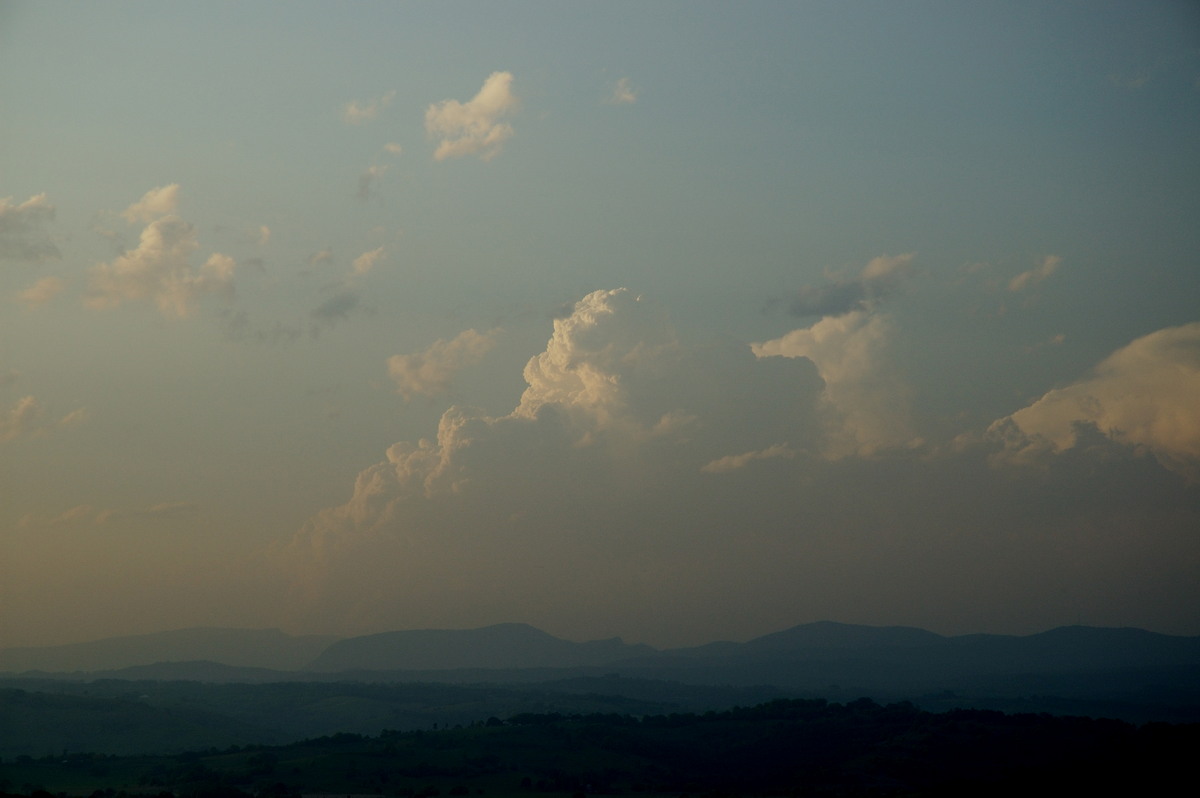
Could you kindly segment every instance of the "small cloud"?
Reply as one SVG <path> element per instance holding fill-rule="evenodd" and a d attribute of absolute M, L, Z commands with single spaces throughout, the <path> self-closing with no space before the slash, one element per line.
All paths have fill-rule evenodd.
<path fill-rule="evenodd" d="M 616 105 L 625 104 L 634 104 L 637 100 L 637 92 L 632 88 L 628 77 L 622 77 L 616 83 L 612 91 L 607 100 L 608 103 Z"/>
<path fill-rule="evenodd" d="M 749 463 L 755 460 L 778 458 L 791 458 L 795 457 L 796 452 L 785 444 L 777 444 L 763 450 L 752 451 L 737 455 L 732 455 L 713 460 L 702 467 L 701 471 L 707 473 L 724 473 L 743 468 Z"/>
<path fill-rule="evenodd" d="M 6 411 L 0 410 L 0 443 L 10 441 L 33 431 L 42 414 L 42 407 L 36 398 L 32 396 L 24 396 L 14 405 Z"/>
<path fill-rule="evenodd" d="M 308 258 L 307 263 L 308 267 L 322 267 L 333 263 L 334 257 L 331 249 L 327 248 L 315 253 Z"/>
<path fill-rule="evenodd" d="M 418 394 L 431 397 L 448 392 L 455 374 L 463 368 L 477 364 L 495 344 L 496 331 L 481 334 L 473 329 L 468 329 L 449 341 L 440 339 L 422 353 L 392 356 L 388 361 L 388 373 L 397 386 L 397 391 L 407 400 Z"/>
<path fill-rule="evenodd" d="M 115 307 L 125 300 L 152 300 L 163 314 L 184 317 L 190 315 L 199 297 L 208 293 L 231 299 L 233 292 L 233 275 L 236 265 L 233 258 L 214 252 L 197 270 L 190 265 L 191 254 L 199 248 L 196 228 L 173 214 L 178 200 L 179 184 L 171 184 L 149 191 L 121 214 L 127 219 L 146 221 L 136 249 L 124 251 L 110 263 L 101 263 L 91 269 L 91 278 L 86 300 L 88 305 L 98 308 Z"/>
<path fill-rule="evenodd" d="M 311 312 L 312 316 L 320 322 L 331 324 L 336 321 L 345 320 L 359 306 L 359 297 L 353 292 L 345 291 L 337 294 L 324 301 Z"/>
<path fill-rule="evenodd" d="M 15 260 L 38 262 L 49 259 L 59 259 L 62 254 L 43 231 L 43 226 L 54 219 L 56 208 L 48 201 L 46 193 L 33 196 L 21 204 L 14 204 L 11 197 L 0 199 L 0 258 Z"/>
<path fill-rule="evenodd" d="M 1046 255 L 1038 266 L 1015 276 L 1009 283 L 1008 288 L 1009 292 L 1019 292 L 1040 283 L 1055 273 L 1062 261 L 1061 257 L 1053 255 Z"/>
<path fill-rule="evenodd" d="M 517 98 L 510 92 L 513 76 L 510 72 L 494 72 L 487 78 L 478 94 L 465 104 L 451 99 L 430 105 L 425 114 L 425 125 L 429 137 L 440 139 L 433 158 L 438 161 L 477 153 L 482 160 L 489 160 L 499 152 L 504 142 L 513 135 L 513 127 L 498 120 L 515 112 L 518 104 Z"/>
<path fill-rule="evenodd" d="M 271 231 L 267 225 L 260 225 L 257 242 L 259 246 L 265 246 L 270 241 L 271 235 Z"/>
<path fill-rule="evenodd" d="M 373 250 L 364 253 L 353 260 L 353 273 L 356 275 L 363 275 L 371 271 L 382 258 L 385 253 L 385 248 L 381 246 Z"/>
<path fill-rule="evenodd" d="M 121 213 L 122 217 L 132 224 L 140 222 L 149 223 L 173 213 L 178 205 L 179 184 L 175 183 L 149 190 L 139 201 L 132 204 Z"/>
<path fill-rule="evenodd" d="M 389 142 L 384 145 L 383 149 L 390 154 L 399 156 L 402 152 L 402 147 L 399 143 L 393 142 Z"/>
<path fill-rule="evenodd" d="M 343 108 L 342 117 L 345 123 L 355 125 L 362 125 L 375 119 L 380 111 L 390 106 L 394 99 L 396 94 L 395 90 L 391 90 L 381 97 L 365 101 L 355 100 L 347 103 Z"/>
<path fill-rule="evenodd" d="M 83 423 L 89 418 L 90 414 L 86 408 L 78 408 L 65 416 L 58 422 L 59 426 L 74 426 Z"/>
<path fill-rule="evenodd" d="M 366 201 L 369 198 L 372 182 L 387 171 L 388 167 L 385 165 L 372 165 L 359 176 L 359 185 L 357 195 L 358 199 Z"/>
<path fill-rule="evenodd" d="M 791 314 L 797 316 L 834 316 L 866 309 L 875 302 L 895 292 L 908 272 L 915 252 L 895 256 L 883 255 L 871 259 L 855 279 L 835 279 L 823 286 L 806 286 L 800 289 L 794 297 L 790 307 Z"/>
<path fill-rule="evenodd" d="M 56 277 L 46 277 L 37 281 L 31 286 L 18 294 L 18 299 L 30 309 L 46 304 L 59 294 L 65 287 L 64 281 Z"/>

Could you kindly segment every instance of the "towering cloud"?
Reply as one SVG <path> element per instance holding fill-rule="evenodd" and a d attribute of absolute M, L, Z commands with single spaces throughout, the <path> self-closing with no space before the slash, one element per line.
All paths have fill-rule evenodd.
<path fill-rule="evenodd" d="M 1006 441 L 1008 459 L 1027 463 L 1046 453 L 1060 453 L 1079 444 L 1085 426 L 1093 426 L 1111 440 L 1155 455 L 1164 465 L 1200 482 L 1200 321 L 1185 325 L 1163 329 L 1135 340 L 1104 359 L 1087 379 L 1049 392 L 1035 402 L 992 425 L 991 434 Z"/>
<path fill-rule="evenodd" d="M 516 111 L 517 100 L 510 90 L 514 75 L 508 72 L 494 72 L 487 78 L 478 94 L 465 104 L 451 99 L 430 105 L 425 114 L 426 131 L 432 137 L 440 140 L 434 154 L 435 161 L 477 153 L 482 160 L 489 160 L 499 152 L 504 142 L 513 135 L 513 127 L 500 120 Z"/>
<path fill-rule="evenodd" d="M 442 417 L 435 438 L 396 443 L 387 450 L 387 460 L 360 473 L 349 502 L 315 516 L 276 557 L 292 576 L 303 606 L 339 608 L 338 613 L 379 612 L 380 595 L 405 595 L 426 588 L 454 607 L 453 587 L 461 578 L 505 585 L 507 610 L 527 618 L 512 605 L 546 586 L 510 580 L 522 551 L 537 547 L 540 562 L 560 560 L 562 569 L 592 568 L 588 583 L 611 577 L 617 564 L 652 549 L 659 565 L 667 545 L 740 512 L 746 520 L 765 510 L 762 492 L 777 490 L 778 472 L 771 463 L 788 463 L 800 452 L 814 448 L 813 412 L 819 381 L 805 360 L 756 359 L 745 345 L 690 345 L 679 340 L 664 310 L 623 289 L 594 292 L 578 302 L 570 315 L 557 320 L 545 351 L 531 358 L 524 369 L 527 387 L 513 412 L 496 418 L 452 406 Z M 469 331 L 419 354 L 392 358 L 388 368 L 403 394 L 442 392 L 453 370 L 488 344 L 483 335 Z M 733 473 L 752 473 L 758 484 L 748 485 Z M 572 579 L 565 570 L 551 578 Z"/>
<path fill-rule="evenodd" d="M 215 252 L 196 270 L 190 265 L 191 256 L 199 248 L 198 235 L 194 227 L 174 214 L 178 196 L 178 184 L 172 184 L 148 191 L 140 201 L 127 208 L 122 214 L 127 220 L 148 222 L 135 249 L 126 251 L 110 263 L 100 263 L 92 269 L 87 302 L 94 307 L 113 307 L 127 300 L 149 300 L 154 302 L 162 313 L 169 316 L 185 317 L 191 314 L 199 297 L 210 293 L 231 298 L 233 290 L 234 259 Z"/>
<path fill-rule="evenodd" d="M 60 252 L 44 231 L 45 224 L 54 219 L 56 208 L 49 201 L 45 193 L 34 196 L 19 204 L 15 204 L 10 197 L 0 199 L 0 258 L 37 262 L 61 257 Z"/>
<path fill-rule="evenodd" d="M 871 455 L 884 448 L 918 444 L 911 420 L 911 390 L 885 356 L 894 333 L 890 317 L 878 310 L 880 300 L 894 291 L 910 266 L 913 255 L 880 256 L 870 260 L 856 279 L 832 281 L 828 286 L 803 290 L 793 303 L 793 312 L 802 315 L 819 314 L 825 316 L 810 327 L 793 330 L 780 338 L 751 345 L 758 357 L 806 358 L 815 364 L 825 385 L 822 397 L 829 437 L 825 448 L 828 456 Z"/>

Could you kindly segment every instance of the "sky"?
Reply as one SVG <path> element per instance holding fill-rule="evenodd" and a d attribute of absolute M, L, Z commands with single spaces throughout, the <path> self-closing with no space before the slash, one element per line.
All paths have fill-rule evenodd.
<path fill-rule="evenodd" d="M 1136 626 L 1171 634 L 1200 635 L 1200 8 L 1189 2 L 329 3 L 63 3 L 0 4 L 0 646 L 48 645 L 204 625 L 344 635 L 523 621 L 573 641 L 612 637 L 664 647 L 744 639 L 812 621 L 918 626 L 945 634 L 1029 634 L 1062 625 Z"/>

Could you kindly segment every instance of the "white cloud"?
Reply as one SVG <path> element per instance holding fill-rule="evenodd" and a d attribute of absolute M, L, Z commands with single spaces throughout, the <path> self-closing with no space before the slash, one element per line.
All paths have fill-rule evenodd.
<path fill-rule="evenodd" d="M 62 255 L 43 230 L 44 225 L 55 218 L 56 208 L 49 201 L 46 194 L 42 192 L 19 204 L 14 204 L 11 197 L 0 199 L 0 258 L 37 262 L 49 259 L 58 259 Z"/>
<path fill-rule="evenodd" d="M 122 212 L 121 216 L 130 223 L 149 223 L 174 213 L 178 204 L 179 184 L 175 183 L 149 190 L 139 201 L 131 205 Z"/>
<path fill-rule="evenodd" d="M 45 277 L 38 280 L 31 286 L 18 294 L 18 299 L 29 308 L 36 308 L 49 302 L 60 293 L 65 287 L 64 281 L 56 277 Z"/>
<path fill-rule="evenodd" d="M 1012 278 L 1008 286 L 1010 292 L 1019 292 L 1040 283 L 1055 273 L 1061 264 L 1063 258 L 1053 255 L 1046 255 L 1039 265 Z"/>
<path fill-rule="evenodd" d="M 1181 326 L 1163 329 L 1137 339 L 1118 350 L 1097 365 L 1090 377 L 1060 389 L 1052 390 L 1032 404 L 993 424 L 990 433 L 1007 444 L 1005 459 L 1015 462 L 1034 462 L 1046 453 L 1060 453 L 1076 446 L 1080 442 L 1081 425 L 1094 425 L 1102 434 L 1119 443 L 1155 454 L 1164 465 L 1200 482 L 1200 321 Z"/>
<path fill-rule="evenodd" d="M 611 93 L 608 98 L 607 102 L 611 104 L 634 104 L 637 100 L 637 92 L 632 88 L 628 77 L 622 77 L 616 83 Z"/>
<path fill-rule="evenodd" d="M 397 93 L 393 90 L 380 97 L 365 101 L 355 100 L 347 103 L 343 108 L 342 117 L 345 123 L 355 125 L 362 125 L 375 119 L 380 111 L 391 105 Z"/>
<path fill-rule="evenodd" d="M 356 275 L 364 275 L 371 271 L 384 256 L 385 252 L 385 248 L 381 246 L 373 250 L 361 254 L 352 262 L 353 272 Z"/>
<path fill-rule="evenodd" d="M 516 111 L 518 101 L 511 91 L 513 76 L 510 72 L 494 72 L 487 78 L 478 94 L 465 104 L 451 99 L 430 105 L 425 114 L 425 125 L 428 136 L 440 139 L 434 154 L 435 160 L 478 154 L 482 160 L 489 160 L 499 152 L 504 142 L 514 134 L 511 125 L 498 121 Z"/>
<path fill-rule="evenodd" d="M 403 150 L 401 144 L 394 142 L 389 142 L 384 145 L 383 149 L 390 154 L 395 155 L 400 155 Z"/>
<path fill-rule="evenodd" d="M 164 315 L 183 317 L 191 314 L 200 295 L 211 294 L 231 298 L 233 293 L 233 275 L 236 265 L 233 258 L 215 252 L 196 270 L 190 264 L 190 257 L 200 247 L 194 226 L 171 214 L 151 220 L 142 231 L 138 246 L 123 253 L 110 263 L 100 263 L 92 269 L 87 301 L 90 306 L 101 308 L 114 307 L 127 300 L 151 300 Z M 160 213 L 169 213 L 175 207 L 178 186 L 174 185 L 150 191 L 126 211 L 127 218 L 145 219 Z"/>
<path fill-rule="evenodd" d="M 416 395 L 434 396 L 448 392 L 455 374 L 463 368 L 477 364 L 494 347 L 496 331 L 481 334 L 470 328 L 450 340 L 439 339 L 422 353 L 392 356 L 388 361 L 388 371 L 400 394 L 407 400 Z"/>

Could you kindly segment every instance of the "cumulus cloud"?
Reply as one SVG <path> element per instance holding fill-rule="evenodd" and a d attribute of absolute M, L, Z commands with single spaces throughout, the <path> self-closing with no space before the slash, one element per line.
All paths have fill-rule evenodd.
<path fill-rule="evenodd" d="M 121 213 L 122 217 L 131 224 L 138 223 L 148 223 L 174 213 L 178 204 L 179 184 L 171 184 L 149 190 L 139 201 L 132 204 Z"/>
<path fill-rule="evenodd" d="M 177 183 L 147 191 L 140 200 L 127 208 L 121 215 L 131 222 L 146 222 L 136 248 L 125 251 L 109 263 L 98 264 L 91 269 L 86 301 L 88 305 L 97 308 L 115 307 L 124 301 L 148 300 L 153 302 L 165 316 L 189 317 L 201 295 L 210 294 L 232 299 L 234 289 L 233 280 L 236 262 L 228 256 L 214 252 L 196 269 L 191 264 L 191 257 L 199 248 L 198 235 L 194 226 L 175 215 L 179 190 Z"/>
<path fill-rule="evenodd" d="M 801 451 L 810 447 L 816 430 L 812 418 L 819 381 L 808 361 L 760 360 L 743 344 L 687 345 L 679 341 L 665 311 L 624 289 L 594 292 L 577 303 L 569 316 L 557 319 L 545 351 L 531 358 L 523 371 L 528 385 L 513 412 L 496 418 L 455 406 L 443 413 L 435 438 L 398 442 L 387 449 L 387 460 L 361 472 L 348 503 L 319 513 L 287 544 L 275 551 L 275 560 L 294 580 L 299 606 L 312 600 L 328 611 L 349 614 L 378 611 L 379 596 L 426 590 L 441 603 L 445 587 L 463 580 L 510 581 L 515 558 L 529 546 L 567 558 L 583 555 L 591 581 L 600 578 L 592 545 L 611 553 L 629 551 L 647 528 L 687 526 L 698 517 L 733 524 L 734 506 L 759 500 L 759 490 L 778 490 L 779 473 L 760 475 L 761 486 L 748 491 L 734 478 L 719 480 L 743 498 L 716 511 L 699 483 L 702 466 L 733 451 L 759 451 L 764 464 L 789 462 L 778 441 Z M 446 391 L 452 370 L 489 345 L 473 330 L 417 355 L 394 357 L 388 364 L 401 392 L 427 395 Z M 364 563 L 392 562 L 391 574 L 364 572 Z M 681 497 L 690 497 L 704 507 L 680 507 Z M 575 582 L 564 560 L 559 577 Z M 359 604 L 363 584 L 371 584 L 369 595 Z M 507 601 L 524 589 L 505 589 Z M 634 517 L 648 507 L 652 518 Z"/>
<path fill-rule="evenodd" d="M 371 271 L 383 257 L 385 253 L 385 248 L 381 246 L 373 250 L 363 253 L 354 259 L 352 266 L 354 275 L 364 275 Z"/>
<path fill-rule="evenodd" d="M 1036 267 L 1014 276 L 1008 285 L 1009 292 L 1019 292 L 1038 284 L 1042 282 L 1056 272 L 1062 261 L 1061 257 L 1053 255 L 1047 255 Z"/>
<path fill-rule="evenodd" d="M 448 341 L 440 339 L 423 352 L 413 354 L 392 356 L 388 361 L 388 371 L 400 394 L 406 399 L 419 395 L 431 397 L 449 392 L 455 374 L 462 369 L 479 363 L 495 344 L 496 330 L 482 334 L 470 328 Z"/>
<path fill-rule="evenodd" d="M 363 125 L 375 119 L 381 111 L 391 105 L 395 98 L 396 92 L 392 90 L 380 97 L 364 101 L 355 100 L 349 102 L 343 107 L 342 118 L 345 123 L 355 125 Z"/>
<path fill-rule="evenodd" d="M 637 100 L 637 92 L 632 88 L 628 77 L 622 77 L 615 84 L 612 91 L 607 100 L 608 104 L 634 104 Z"/>
<path fill-rule="evenodd" d="M 31 286 L 18 294 L 18 299 L 29 308 L 36 308 L 47 303 L 57 296 L 65 287 L 64 281 L 57 277 L 45 277 L 38 280 Z"/>
<path fill-rule="evenodd" d="M 489 160 L 501 150 L 503 143 L 513 135 L 513 127 L 500 120 L 515 112 L 518 103 L 511 91 L 513 76 L 510 72 L 494 72 L 487 78 L 478 94 L 466 103 L 450 99 L 430 105 L 425 114 L 425 125 L 428 136 L 440 140 L 433 156 L 436 161 L 476 154 L 483 160 Z"/>
<path fill-rule="evenodd" d="M 18 205 L 10 198 L 0 198 L 0 258 L 36 262 L 61 258 L 61 253 L 44 231 L 44 226 L 55 218 L 56 208 L 49 202 L 46 193 L 33 196 Z"/>
<path fill-rule="evenodd" d="M 1163 329 L 1137 339 L 1104 359 L 1087 379 L 1051 391 L 1028 406 L 994 423 L 989 432 L 1006 444 L 1005 459 L 1011 462 L 1034 462 L 1046 454 L 1061 453 L 1077 446 L 1089 426 L 1112 440 L 1137 450 L 1151 452 L 1166 466 L 1194 481 L 1200 481 L 1200 321 L 1181 326 Z"/>
<path fill-rule="evenodd" d="M 234 259 L 215 252 L 196 270 L 189 263 L 191 256 L 199 247 L 195 227 L 177 217 L 171 216 L 152 222 L 142 230 L 138 247 L 126 252 L 110 263 L 99 264 L 92 269 L 87 301 L 90 306 L 100 308 L 114 307 L 127 300 L 152 300 L 165 316 L 189 317 L 201 295 L 210 294 L 231 298 L 233 294 L 233 276 L 236 265 Z"/>
<path fill-rule="evenodd" d="M 888 363 L 887 352 L 894 333 L 890 317 L 860 310 L 836 316 L 828 316 L 811 327 L 792 331 L 778 339 L 753 344 L 752 349 L 758 357 L 807 358 L 814 363 L 825 385 L 822 396 L 826 411 L 829 434 L 826 453 L 833 458 L 856 455 L 868 456 L 887 448 L 919 444 L 911 424 L 911 390 Z"/>
<path fill-rule="evenodd" d="M 829 434 L 825 454 L 835 458 L 856 454 L 868 456 L 888 448 L 919 445 L 911 420 L 912 391 L 893 367 L 887 353 L 894 334 L 892 318 L 878 309 L 883 298 L 896 291 L 909 272 L 913 253 L 894 256 L 882 255 L 871 259 L 855 278 L 833 280 L 826 286 L 805 289 L 793 300 L 792 313 L 803 316 L 818 315 L 824 316 L 810 327 L 794 330 L 777 339 L 751 344 L 757 357 L 806 358 L 814 363 L 825 385 L 821 398 Z"/>
<path fill-rule="evenodd" d="M 896 291 L 909 269 L 915 253 L 893 256 L 882 255 L 870 260 L 858 276 L 850 279 L 836 278 L 821 286 L 804 286 L 793 299 L 790 308 L 792 314 L 798 316 L 832 316 L 864 309 L 870 304 Z"/>
<path fill-rule="evenodd" d="M 769 630 L 796 622 L 797 606 L 809 617 L 839 617 L 851 622 L 905 623 L 909 611 L 949 626 L 1021 625 L 1035 609 L 1041 618 L 1071 623 L 1080 611 L 1074 597 L 1094 596 L 1093 622 L 1117 621 L 1145 596 L 1144 580 L 1127 580 L 1129 569 L 1186 589 L 1162 592 L 1163 611 L 1194 619 L 1194 596 L 1195 532 L 1200 515 L 1193 493 L 1149 458 L 1125 457 L 1100 470 L 1065 452 L 1044 469 L 1015 469 L 999 480 L 987 459 L 999 444 L 985 441 L 939 456 L 899 448 L 886 457 L 825 459 L 823 384 L 808 357 L 757 357 L 744 343 L 695 339 L 674 329 L 665 310 L 627 290 L 590 293 L 557 321 L 548 343 L 526 365 L 527 389 L 511 413 L 495 416 L 464 407 L 450 407 L 427 438 L 397 442 L 358 475 L 345 503 L 316 513 L 295 535 L 277 545 L 255 579 L 286 578 L 288 607 L 300 618 L 323 628 L 366 632 L 421 626 L 469 626 L 519 618 L 551 630 L 574 630 L 579 636 L 711 634 L 714 622 L 736 635 L 751 615 Z"/>

